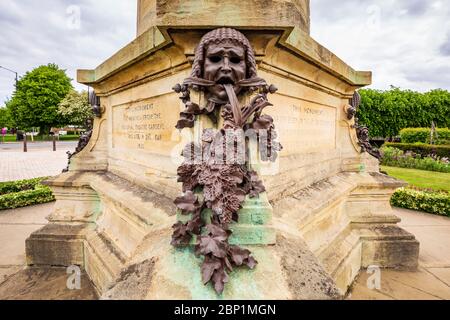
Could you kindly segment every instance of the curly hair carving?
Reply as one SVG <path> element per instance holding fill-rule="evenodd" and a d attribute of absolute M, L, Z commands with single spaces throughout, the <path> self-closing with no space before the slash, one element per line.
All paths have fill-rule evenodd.
<path fill-rule="evenodd" d="M 249 79 L 257 77 L 257 71 L 255 55 L 252 47 L 249 41 L 245 35 L 233 28 L 219 28 L 209 32 L 203 36 L 196 50 L 192 70 L 191 77 L 196 78 L 203 78 L 203 66 L 205 59 L 205 55 L 206 49 L 210 43 L 219 44 L 227 41 L 241 45 L 244 47 L 246 53 L 247 69 L 247 78 Z"/>

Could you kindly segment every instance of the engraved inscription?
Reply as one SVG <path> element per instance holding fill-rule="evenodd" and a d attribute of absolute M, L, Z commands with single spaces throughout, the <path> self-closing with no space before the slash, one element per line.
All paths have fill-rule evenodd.
<path fill-rule="evenodd" d="M 123 105 L 113 107 L 113 148 L 124 148 L 131 149 L 146 150 L 168 154 L 168 150 L 171 148 L 173 143 L 171 139 L 174 123 L 176 122 L 175 117 L 166 112 L 164 107 L 166 98 L 159 101 L 145 101 Z"/>
<path fill-rule="evenodd" d="M 280 138 L 285 148 L 284 154 L 309 153 L 333 149 L 336 147 L 336 109 L 331 107 L 317 105 L 315 104 L 292 99 L 282 99 L 282 102 L 277 102 L 277 106 L 281 103 L 286 106 L 279 111 L 273 114 L 274 119 L 277 126 Z"/>

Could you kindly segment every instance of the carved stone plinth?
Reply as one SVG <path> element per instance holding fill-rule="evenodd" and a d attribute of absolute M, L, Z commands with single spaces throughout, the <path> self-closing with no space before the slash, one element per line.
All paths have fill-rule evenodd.
<path fill-rule="evenodd" d="M 247 1 L 220 3 L 227 15 L 205 15 L 204 2 L 209 13 L 220 4 L 215 1 L 140 1 L 138 37 L 94 70 L 78 70 L 78 81 L 93 87 L 100 100 L 101 117 L 95 119 L 91 138 L 87 146 L 71 159 L 69 171 L 48 181 L 55 194 L 57 202 L 46 226 L 31 235 L 26 243 L 27 262 L 31 265 L 82 265 L 104 299 L 338 299 L 346 292 L 361 269 L 374 264 L 382 267 L 411 269 L 417 267 L 419 244 L 414 236 L 401 229 L 389 203 L 390 196 L 402 183 L 379 173 L 378 161 L 362 149 L 361 139 L 348 106 L 356 90 L 371 83 L 371 73 L 355 71 L 309 36 L 309 1 Z M 230 274 L 222 295 L 218 295 L 210 283 L 204 287 L 200 270 L 203 259 L 193 253 L 196 236 L 185 248 L 173 248 L 171 244 L 172 226 L 179 220 L 184 222 L 192 216 L 178 215 L 174 200 L 182 195 L 177 170 L 182 161 L 180 154 L 188 142 L 200 141 L 203 130 L 211 126 L 213 112 L 205 112 L 186 101 L 203 107 L 210 102 L 214 79 L 192 79 L 193 67 L 199 64 L 197 47 L 206 33 L 224 25 L 243 33 L 255 55 L 245 55 L 252 69 L 242 79 L 220 79 L 230 100 L 240 100 L 226 107 L 221 99 L 214 99 L 221 111 L 237 111 L 251 104 L 251 85 L 273 105 L 264 109 L 268 117 L 259 122 L 249 117 L 245 123 L 239 117 L 232 119 L 244 127 L 270 123 L 271 118 L 283 148 L 273 163 L 250 163 L 267 191 L 263 192 L 257 179 L 253 181 L 258 188 L 239 187 L 259 194 L 259 198 L 244 198 L 237 222 L 230 223 L 230 245 L 239 245 L 251 251 L 258 263 L 254 269 L 237 267 Z M 216 128 L 230 125 L 231 113 L 221 114 L 218 110 Z M 181 113 L 183 122 L 190 125 L 181 130 L 175 129 Z M 190 87 L 191 95 L 189 100 L 183 83 Z M 249 91 L 249 96 L 240 95 L 242 87 Z M 239 35 L 237 43 L 246 46 Z M 191 129 L 191 121 L 199 124 Z M 205 218 L 212 213 L 204 210 Z M 210 89 L 195 91 L 203 86 Z"/>

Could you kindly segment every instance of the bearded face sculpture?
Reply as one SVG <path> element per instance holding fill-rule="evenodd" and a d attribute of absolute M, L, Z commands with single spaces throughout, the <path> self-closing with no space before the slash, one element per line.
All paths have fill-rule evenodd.
<path fill-rule="evenodd" d="M 205 114 L 213 118 L 213 112 L 224 105 L 238 99 L 242 94 L 258 90 L 262 93 L 275 92 L 275 87 L 269 87 L 265 81 L 257 76 L 256 70 L 257 68 L 254 52 L 248 39 L 240 32 L 234 29 L 228 28 L 219 28 L 208 33 L 202 38 L 197 48 L 193 64 L 191 76 L 185 80 L 183 84 L 175 86 L 174 90 L 183 94 L 182 99 L 185 103 L 187 108 L 181 115 L 180 120 L 176 127 L 180 129 L 194 126 L 194 115 Z M 206 106 L 198 106 L 190 102 L 190 89 L 203 92 L 207 101 Z M 233 94 L 227 93 L 227 87 L 232 88 Z M 240 112 L 236 108 L 235 112 Z"/>
<path fill-rule="evenodd" d="M 224 85 L 228 84 L 232 85 L 236 95 L 240 94 L 241 88 L 238 83 L 247 77 L 247 68 L 244 47 L 235 45 L 230 41 L 225 41 L 222 43 L 209 45 L 206 50 L 204 65 L 204 71 L 203 78 L 207 80 L 215 82 L 215 85 L 207 87 L 208 98 L 217 101 L 217 102 L 224 101 L 228 98 Z"/>
<path fill-rule="evenodd" d="M 177 129 L 192 128 L 195 124 L 195 116 L 206 115 L 215 120 L 217 110 L 221 110 L 220 114 L 224 121 L 223 128 L 209 128 L 204 130 L 201 140 L 187 145 L 183 153 L 185 161 L 178 169 L 178 181 L 183 183 L 184 195 L 176 199 L 175 203 L 182 214 L 191 215 L 191 220 L 186 223 L 179 222 L 173 226 L 172 246 L 179 247 L 189 246 L 193 236 L 197 235 L 196 253 L 205 256 L 201 269 L 204 284 L 211 282 L 219 295 L 224 289 L 224 285 L 228 280 L 228 274 L 232 269 L 244 265 L 254 269 L 257 263 L 249 251 L 229 244 L 228 239 L 232 233 L 228 226 L 234 222 L 238 222 L 238 213 L 246 197 L 258 197 L 265 189 L 256 172 L 252 170 L 246 160 L 242 163 L 227 160 L 236 158 L 237 149 L 231 149 L 230 155 L 224 153 L 227 137 L 226 131 L 240 134 L 252 130 L 258 131 L 265 130 L 264 135 L 256 134 L 259 140 L 266 138 L 263 144 L 267 147 L 261 155 L 261 159 L 274 161 L 282 146 L 276 141 L 277 137 L 271 116 L 261 114 L 265 107 L 271 106 L 267 98 L 267 93 L 274 93 L 276 89 L 257 76 L 254 52 L 247 38 L 239 31 L 229 28 L 220 28 L 207 33 L 201 40 L 197 48 L 191 75 L 182 85 L 175 85 L 174 90 L 180 94 L 186 108 L 180 115 L 180 119 L 177 124 Z M 207 104 L 200 106 L 190 100 L 191 89 L 204 95 Z M 240 100 L 244 94 L 254 94 L 248 105 L 242 106 Z M 211 223 L 207 224 L 202 213 L 207 209 L 212 210 Z M 194 150 L 203 157 L 200 161 L 190 158 Z M 237 143 L 247 143 L 245 138 L 231 142 L 233 146 Z M 245 146 L 239 150 L 248 150 Z M 196 195 L 201 192 L 202 198 Z"/>

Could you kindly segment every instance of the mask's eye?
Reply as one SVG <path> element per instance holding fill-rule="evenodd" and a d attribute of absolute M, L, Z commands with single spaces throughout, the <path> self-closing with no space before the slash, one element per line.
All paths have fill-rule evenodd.
<path fill-rule="evenodd" d="M 213 63 L 217 63 L 221 61 L 223 59 L 219 56 L 210 56 L 208 59 Z"/>
<path fill-rule="evenodd" d="M 231 63 L 235 64 L 239 64 L 241 62 L 241 58 L 237 57 L 231 57 L 230 60 Z"/>

